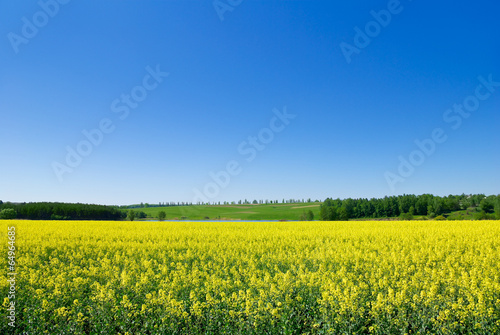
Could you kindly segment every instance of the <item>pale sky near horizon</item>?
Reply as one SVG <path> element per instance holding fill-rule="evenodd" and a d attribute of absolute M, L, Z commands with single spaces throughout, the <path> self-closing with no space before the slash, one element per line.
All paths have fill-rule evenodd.
<path fill-rule="evenodd" d="M 500 94 L 500 4 L 490 1 L 348 1 L 138 1 L 69 1 L 43 0 L 18 2 L 10 1 L 0 3 L 0 91 L 1 131 L 0 200 L 17 202 L 46 201 L 94 203 L 115 205 L 203 200 L 214 201 L 262 200 L 382 197 L 386 195 L 430 193 L 440 195 L 471 193 L 499 194 Z"/>

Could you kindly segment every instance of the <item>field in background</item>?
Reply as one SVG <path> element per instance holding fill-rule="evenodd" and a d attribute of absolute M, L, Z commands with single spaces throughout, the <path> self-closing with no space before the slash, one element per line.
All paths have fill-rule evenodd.
<path fill-rule="evenodd" d="M 16 290 L 16 333 L 44 334 L 159 334 L 337 334 L 341 333 L 374 334 L 500 334 L 500 221 L 421 221 L 278 222 L 192 222 L 0 221 L 0 228 L 4 236 L 0 240 L 0 268 L 7 269 L 7 227 L 15 224 L 17 273 Z M 6 317 L 9 300 L 4 299 L 0 315 L 0 334 L 11 333 Z M 5 279 L 0 284 L 0 295 L 5 299 L 9 288 Z"/>
<path fill-rule="evenodd" d="M 160 211 L 165 211 L 167 215 L 167 220 L 185 218 L 193 220 L 201 220 L 206 218 L 213 219 L 252 220 L 261 220 L 264 218 L 267 220 L 299 220 L 301 216 L 305 212 L 312 210 L 316 220 L 319 219 L 320 202 L 313 203 L 277 204 L 261 204 L 255 205 L 251 204 L 241 205 L 206 205 L 159 207 L 137 208 L 133 210 L 145 212 L 149 217 L 157 218 Z"/>

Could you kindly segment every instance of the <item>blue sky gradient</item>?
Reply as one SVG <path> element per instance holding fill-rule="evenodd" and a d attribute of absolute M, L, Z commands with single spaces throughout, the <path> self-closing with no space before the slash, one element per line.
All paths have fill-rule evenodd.
<path fill-rule="evenodd" d="M 373 197 L 408 193 L 419 194 L 500 193 L 499 125 L 500 83 L 500 4 L 490 1 L 355 1 L 338 3 L 330 1 L 242 1 L 234 7 L 226 1 L 43 1 L 3 2 L 0 6 L 0 109 L 1 113 L 0 148 L 0 199 L 8 202 L 51 201 L 118 204 L 194 201 L 197 189 L 208 201 L 231 201 L 261 199 Z M 81 131 L 98 128 L 103 119 L 111 122 L 113 130 L 103 135 L 75 167 L 66 162 L 68 147 L 76 151 L 79 143 L 87 140 Z M 265 136 L 277 111 L 284 112 L 296 116 L 278 124 L 284 129 L 272 133 L 272 140 L 256 149 L 257 154 L 251 162 L 238 148 L 249 149 L 248 136 Z M 418 147 L 414 142 L 431 138 L 433 130 L 442 128 L 446 141 L 436 144 L 430 154 L 413 154 L 421 159 L 410 172 L 401 169 L 401 157 L 407 162 Z M 356 26 L 366 34 L 366 25 L 375 20 L 372 13 L 398 7 L 385 27 L 378 23 L 379 31 L 369 31 L 370 44 L 361 48 L 355 44 Z M 138 94 L 148 94 L 123 120 L 111 105 L 134 92 Z M 468 112 L 446 114 L 447 110 L 465 102 L 474 103 Z M 358 48 L 348 62 L 342 50 L 342 42 Z M 239 165 L 238 173 L 219 174 L 233 161 Z M 158 69 L 169 74 L 156 83 L 149 72 Z M 158 84 L 151 90 L 140 89 L 147 75 L 147 84 Z M 233 9 L 218 13 L 213 4 L 220 6 Z M 212 173 L 231 177 L 213 181 Z M 486 88 L 479 76 L 492 83 Z M 37 30 L 36 34 L 26 26 L 27 22 Z M 478 90 L 484 99 L 473 98 Z"/>

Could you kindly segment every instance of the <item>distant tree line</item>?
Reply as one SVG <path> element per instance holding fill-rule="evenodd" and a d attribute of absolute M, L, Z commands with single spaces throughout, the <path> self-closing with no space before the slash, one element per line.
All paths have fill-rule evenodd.
<path fill-rule="evenodd" d="M 253 200 L 251 203 L 249 200 L 245 199 L 246 200 L 240 200 L 237 202 L 239 205 L 244 204 L 278 204 L 281 202 L 278 200 L 271 200 L 267 199 L 263 200 Z M 309 203 L 314 202 L 310 199 L 312 198 L 304 199 L 284 199 L 284 197 L 281 201 L 282 204 L 292 204 L 305 203 Z M 235 202 L 231 202 L 232 205 L 236 204 Z M 319 202 L 319 200 L 315 200 L 315 202 Z M 227 204 L 231 204 L 228 201 Z"/>
<path fill-rule="evenodd" d="M 42 220 L 120 220 L 126 217 L 126 213 L 124 213 L 115 207 L 102 205 L 83 204 L 61 203 L 42 202 L 34 203 L 2 203 L 0 200 L 0 218 L 12 219 L 15 218 L 19 219 Z M 4 217 L 6 213 L 9 217 Z"/>
<path fill-rule="evenodd" d="M 128 205 L 119 206 L 120 209 L 128 209 L 147 208 L 165 207 L 184 206 L 192 206 L 193 204 L 194 203 L 182 202 L 160 202 L 157 204 L 142 203 L 138 204 Z"/>
<path fill-rule="evenodd" d="M 314 202 L 311 198 L 306 199 L 282 199 L 281 201 L 277 200 L 262 199 L 260 200 L 255 199 L 251 201 L 247 199 L 237 201 L 199 202 L 193 204 L 192 202 L 160 202 L 156 204 L 143 203 L 130 205 L 119 206 L 120 209 L 135 209 L 139 208 L 160 207 L 173 207 L 200 205 L 214 206 L 221 205 L 234 205 L 267 204 L 280 204 L 278 203 L 287 204 L 310 203 Z M 316 202 L 321 202 L 318 200 L 313 200 Z"/>
<path fill-rule="evenodd" d="M 430 194 L 417 195 L 406 195 L 367 199 L 335 199 L 327 198 L 320 207 L 320 219 L 325 221 L 340 220 L 345 220 L 357 218 L 369 218 L 402 217 L 407 218 L 417 215 L 433 217 L 459 210 L 465 210 L 471 207 L 477 207 L 484 218 L 493 217 L 489 214 L 496 212 L 498 218 L 500 218 L 500 195 L 487 197 L 483 194 L 469 195 L 451 195 L 444 197 L 435 196 Z"/>

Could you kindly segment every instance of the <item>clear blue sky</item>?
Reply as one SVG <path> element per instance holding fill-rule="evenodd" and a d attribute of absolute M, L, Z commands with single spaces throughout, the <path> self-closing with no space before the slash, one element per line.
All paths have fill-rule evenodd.
<path fill-rule="evenodd" d="M 4 1 L 0 6 L 0 130 L 0 199 L 6 201 L 54 201 L 111 204 L 127 204 L 143 202 L 193 201 L 196 189 L 210 201 L 298 198 L 377 197 L 407 193 L 422 194 L 500 193 L 500 85 L 500 36 L 499 3 L 490 0 L 466 1 L 342 1 L 232 1 L 220 0 L 215 9 L 213 1 L 66 1 L 41 0 L 43 5 L 35 1 Z M 209 174 L 226 170 L 229 162 L 233 164 L 229 181 L 222 178 L 217 187 Z M 443 130 L 437 141 L 427 145 L 425 153 L 414 143 L 431 137 L 435 129 Z M 107 133 L 94 133 L 93 145 L 81 131 L 98 128 L 102 122 Z M 67 162 L 68 150 L 79 150 L 82 155 Z M 446 111 L 465 102 L 470 111 Z M 296 117 L 281 121 L 275 115 L 284 111 Z M 371 12 L 379 13 L 378 24 Z M 483 85 L 478 76 L 491 84 Z"/>

